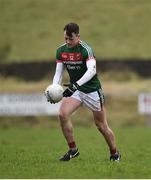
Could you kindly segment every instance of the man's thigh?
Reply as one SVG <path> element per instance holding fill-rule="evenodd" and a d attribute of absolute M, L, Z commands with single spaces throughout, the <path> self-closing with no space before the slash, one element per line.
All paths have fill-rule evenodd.
<path fill-rule="evenodd" d="M 70 115 L 79 108 L 77 107 L 80 107 L 81 103 L 80 101 L 72 97 L 66 97 L 68 98 L 63 98 L 62 103 L 60 107 L 60 112 L 61 112 L 67 115 Z"/>

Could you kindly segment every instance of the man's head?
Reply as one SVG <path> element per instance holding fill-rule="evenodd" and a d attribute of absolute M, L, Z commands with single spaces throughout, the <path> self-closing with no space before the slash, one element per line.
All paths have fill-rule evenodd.
<path fill-rule="evenodd" d="M 67 43 L 68 47 L 72 48 L 73 47 L 77 45 L 80 39 L 79 30 L 79 26 L 77 24 L 73 23 L 71 23 L 67 24 L 64 28 L 64 34 L 65 42 Z"/>

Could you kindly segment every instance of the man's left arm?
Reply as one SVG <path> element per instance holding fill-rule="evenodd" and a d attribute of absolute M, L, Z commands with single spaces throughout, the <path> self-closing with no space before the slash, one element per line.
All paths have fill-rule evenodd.
<path fill-rule="evenodd" d="M 86 63 L 87 67 L 87 70 L 83 76 L 75 83 L 71 85 L 63 92 L 63 96 L 66 97 L 70 97 L 79 87 L 80 86 L 81 86 L 87 82 L 91 79 L 92 79 L 92 78 L 96 73 L 96 60 L 94 59 L 89 59 L 89 61 L 88 59 Z"/>
<path fill-rule="evenodd" d="M 88 59 L 86 63 L 87 67 L 87 70 L 83 76 L 76 82 L 79 86 L 81 86 L 87 82 L 91 79 L 92 79 L 92 78 L 96 73 L 96 60 L 94 59 L 89 59 L 89 61 Z"/>

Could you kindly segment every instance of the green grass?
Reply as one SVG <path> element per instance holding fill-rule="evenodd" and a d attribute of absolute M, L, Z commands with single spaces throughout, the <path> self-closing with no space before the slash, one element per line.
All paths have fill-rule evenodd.
<path fill-rule="evenodd" d="M 151 178 L 151 171 L 150 164 L 151 158 L 150 154 L 151 148 L 150 138 L 151 134 L 150 128 L 144 127 L 140 127 L 114 129 L 117 139 L 117 143 L 122 155 L 122 159 L 120 163 L 112 163 L 108 161 L 109 156 L 108 149 L 103 138 L 94 127 L 75 127 L 75 135 L 80 152 L 81 153 L 79 157 L 68 162 L 59 162 L 58 159 L 67 149 L 66 143 L 61 133 L 61 129 L 57 128 L 15 128 L 1 129 L 0 132 L 0 178 L 12 178 L 16 179 L 29 178 L 60 178 L 58 179 L 67 178 L 100 178 L 98 179 L 107 178 Z"/>
<path fill-rule="evenodd" d="M 55 50 L 63 41 L 63 28 L 66 23 L 73 21 L 77 22 L 81 28 L 81 38 L 89 43 L 94 49 L 97 58 L 124 57 L 147 58 L 151 58 L 150 43 L 150 33 L 151 25 L 150 21 L 151 13 L 151 1 L 147 0 L 103 0 L 72 0 L 69 4 L 69 0 L 42 0 L 0 0 L 0 10 L 1 14 L 0 19 L 0 58 L 2 63 L 18 61 L 34 61 L 54 59 L 55 57 Z"/>

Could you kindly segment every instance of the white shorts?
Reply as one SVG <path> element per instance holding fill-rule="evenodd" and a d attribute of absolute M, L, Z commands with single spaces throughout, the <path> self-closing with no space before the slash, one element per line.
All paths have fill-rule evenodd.
<path fill-rule="evenodd" d="M 74 92 L 74 94 L 70 97 L 72 97 L 78 100 L 83 104 L 90 109 L 94 111 L 101 111 L 102 109 L 102 107 L 104 103 L 104 93 L 103 95 L 101 88 L 100 90 L 89 93 L 86 93 L 88 94 L 82 92 L 78 90 Z"/>

